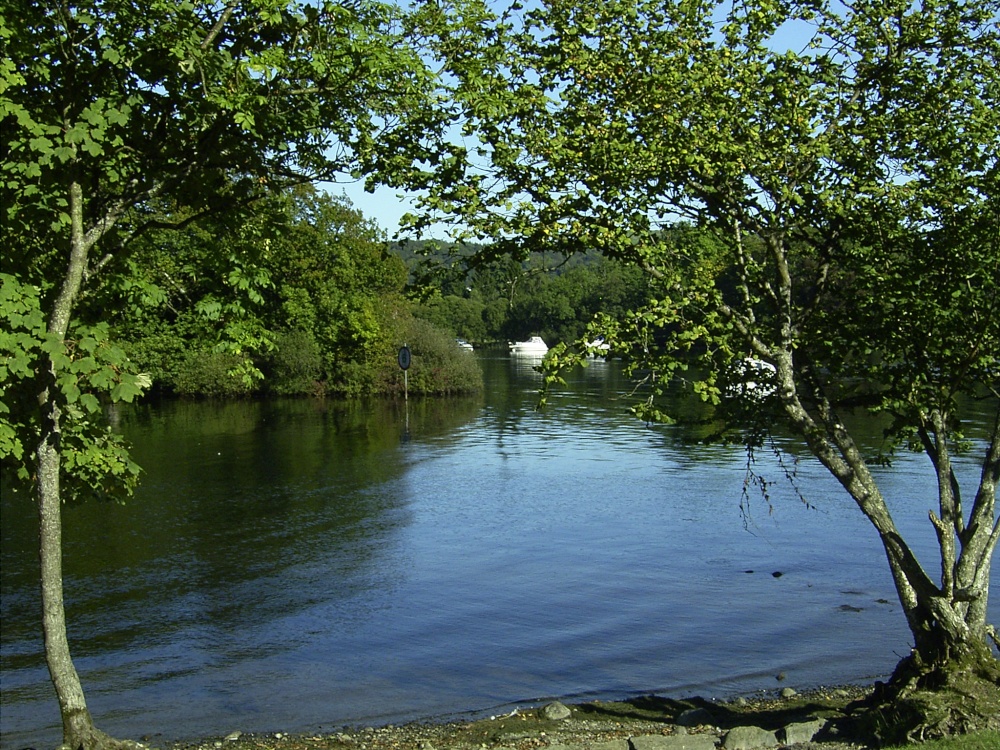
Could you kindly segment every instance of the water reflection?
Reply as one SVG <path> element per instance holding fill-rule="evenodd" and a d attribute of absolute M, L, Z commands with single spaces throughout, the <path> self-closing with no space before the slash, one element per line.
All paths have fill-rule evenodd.
<path fill-rule="evenodd" d="M 127 692 L 217 667 L 294 651 L 315 634 L 316 628 L 302 628 L 296 619 L 321 604 L 333 617 L 356 617 L 390 599 L 402 565 L 397 537 L 410 518 L 406 493 L 395 491 L 413 455 L 400 451 L 405 406 L 393 402 L 349 403 L 292 400 L 279 402 L 173 402 L 139 406 L 119 414 L 119 426 L 134 443 L 134 456 L 145 472 L 138 496 L 125 506 L 90 504 L 65 509 L 65 588 L 73 651 L 89 692 L 100 702 L 103 693 Z M 20 703 L 51 702 L 38 631 L 39 599 L 34 545 L 38 525 L 29 499 L 3 496 L 3 646 L 2 655 L 5 745 L 8 720 Z M 459 401 L 412 400 L 408 406 L 411 429 L 423 442 L 444 441 L 479 410 L 476 398 Z M 350 602 L 349 616 L 340 603 Z"/>
<path fill-rule="evenodd" d="M 163 403 L 123 410 L 119 420 L 146 472 L 140 494 L 125 507 L 89 505 L 67 509 L 66 581 L 72 644 L 93 711 L 101 726 L 125 737 L 160 732 L 167 739 L 241 731 L 296 731 L 347 723 L 390 722 L 481 710 L 553 696 L 616 697 L 644 692 L 730 694 L 772 686 L 779 670 L 798 686 L 883 677 L 909 642 L 877 538 L 843 491 L 815 462 L 804 460 L 795 468 L 809 508 L 786 482 L 774 481 L 771 509 L 756 503 L 748 519 L 739 510 L 747 457 L 740 448 L 697 445 L 678 428 L 646 427 L 627 414 L 629 384 L 616 363 L 593 362 L 552 395 L 547 411 L 535 410 L 540 376 L 506 356 L 482 357 L 487 389 L 475 398 L 341 403 L 317 401 Z M 58 743 L 58 717 L 42 660 L 38 628 L 34 514 L 30 503 L 4 495 L 2 532 L 3 748 Z M 923 510 L 934 490 L 923 463 L 905 454 L 882 478 L 904 533 L 918 539 L 918 554 L 930 554 L 934 540 Z M 778 481 L 783 470 L 765 451 L 755 469 Z M 873 450 L 880 438 L 877 423 L 863 434 Z M 778 434 L 778 443 L 795 461 L 795 443 Z M 960 471 L 974 473 L 975 461 L 965 459 Z"/>

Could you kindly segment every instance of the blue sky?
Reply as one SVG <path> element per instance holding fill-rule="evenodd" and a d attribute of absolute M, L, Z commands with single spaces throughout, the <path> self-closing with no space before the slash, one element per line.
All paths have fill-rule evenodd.
<path fill-rule="evenodd" d="M 396 233 L 400 218 L 407 212 L 412 210 L 412 205 L 404 198 L 399 197 L 399 192 L 392 188 L 378 188 L 374 194 L 365 192 L 363 179 L 358 181 L 324 185 L 323 188 L 332 195 L 346 195 L 356 209 L 360 210 L 366 218 L 373 219 L 391 237 Z"/>

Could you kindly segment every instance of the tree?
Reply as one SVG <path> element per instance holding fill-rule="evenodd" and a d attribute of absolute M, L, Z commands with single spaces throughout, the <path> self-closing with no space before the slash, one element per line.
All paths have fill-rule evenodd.
<path fill-rule="evenodd" d="M 173 1 L 85 0 L 73 3 L 4 3 L 0 8 L 0 34 L 6 51 L 0 66 L 0 122 L 2 126 L 0 188 L 5 244 L 0 311 L 5 319 L 1 364 L 0 451 L 6 481 L 31 484 L 39 506 L 43 623 L 47 662 L 60 706 L 65 746 L 78 750 L 116 744 L 94 727 L 67 643 L 61 579 L 61 502 L 88 494 L 104 496 L 131 489 L 138 471 L 119 440 L 100 424 L 101 399 L 130 400 L 146 385 L 108 338 L 106 324 L 86 325 L 74 318 L 78 303 L 101 277 L 120 270 L 136 238 L 158 224 L 155 201 L 168 199 L 194 216 L 248 207 L 264 191 L 318 179 L 333 180 L 342 172 L 388 169 L 410 157 L 433 159 L 438 107 L 430 92 L 434 78 L 414 49 L 411 24 L 393 7 L 376 2 L 298 3 L 288 0 Z"/>
<path fill-rule="evenodd" d="M 649 374 L 652 395 L 636 411 L 648 418 L 666 418 L 657 396 L 671 381 L 684 380 L 749 447 L 759 445 L 777 419 L 794 432 L 853 498 L 882 543 L 914 644 L 885 691 L 887 723 L 912 737 L 997 722 L 1000 668 L 989 641 L 998 637 L 986 618 L 990 567 L 1000 534 L 995 500 L 1000 472 L 1000 409 L 983 450 L 981 478 L 971 493 L 957 481 L 951 458 L 963 449 L 963 399 L 1000 398 L 1000 35 L 997 0 L 864 0 L 858 3 L 694 0 L 672 3 L 637 0 L 546 0 L 526 12 L 518 2 L 497 17 L 484 8 L 475 59 L 467 35 L 449 31 L 451 6 L 441 7 L 439 52 L 447 58 L 463 132 L 481 143 L 460 166 L 437 171 L 412 227 L 451 224 L 455 236 L 496 243 L 515 255 L 595 249 L 643 268 L 653 281 L 654 300 L 629 314 L 607 317 L 592 329 Z M 939 543 L 934 569 L 920 562 L 900 533 L 870 467 L 879 457 L 865 457 L 841 416 L 854 407 L 892 416 L 889 445 L 909 444 L 925 453 L 937 475 L 936 507 L 928 513 Z M 747 389 L 731 383 L 747 358 L 761 360 L 774 376 L 754 399 L 726 397 Z M 549 359 L 553 369 L 579 361 L 580 354 L 559 348 Z M 799 52 L 781 44 L 788 28 L 810 37 Z"/>
<path fill-rule="evenodd" d="M 209 215 L 188 224 L 184 233 L 157 228 L 135 242 L 127 273 L 111 279 L 85 301 L 84 307 L 107 311 L 103 314 L 137 366 L 150 374 L 162 389 L 185 395 L 236 395 L 261 389 L 282 393 L 358 392 L 372 388 L 374 363 L 393 359 L 400 340 L 390 321 L 408 304 L 402 295 L 406 274 L 402 260 L 389 254 L 381 231 L 346 201 L 307 185 L 271 194 L 255 202 L 253 216 Z M 168 224 L 183 220 L 188 213 L 166 210 L 163 218 Z"/>
<path fill-rule="evenodd" d="M 483 316 L 485 306 L 481 299 L 470 296 L 444 295 L 438 294 L 419 303 L 414 309 L 415 316 L 432 323 L 442 329 L 453 332 L 456 337 L 471 342 L 481 343 L 488 340 L 486 325 Z"/>
<path fill-rule="evenodd" d="M 111 336 L 121 345 L 136 368 L 149 375 L 156 390 L 181 394 L 236 395 L 251 393 L 259 384 L 262 374 L 258 367 L 261 357 L 275 345 L 262 314 L 264 296 L 274 285 L 266 259 L 283 226 L 270 207 L 276 201 L 269 195 L 254 202 L 252 215 L 245 212 L 230 212 L 197 216 L 189 209 L 160 201 L 148 211 L 164 227 L 184 224 L 183 232 L 168 228 L 151 228 L 131 243 L 126 264 L 117 273 L 101 275 L 76 308 L 80 320 L 100 320 L 109 323 Z"/>
<path fill-rule="evenodd" d="M 389 255 L 379 229 L 346 202 L 309 189 L 301 189 L 286 197 L 288 226 L 274 242 L 265 261 L 277 293 L 264 295 L 271 303 L 265 313 L 268 325 L 275 330 L 307 332 L 315 338 L 322 362 L 322 378 L 328 390 L 343 393 L 370 392 L 379 364 L 393 360 L 400 341 L 392 323 L 406 305 L 402 293 L 406 278 L 405 266 L 398 257 Z"/>

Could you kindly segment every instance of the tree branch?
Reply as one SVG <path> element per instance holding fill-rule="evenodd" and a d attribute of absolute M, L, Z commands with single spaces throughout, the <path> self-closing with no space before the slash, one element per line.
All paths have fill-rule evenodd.
<path fill-rule="evenodd" d="M 740 282 L 739 286 L 743 296 L 743 300 L 747 313 L 748 322 L 752 324 L 755 322 L 749 290 L 749 283 L 747 273 L 747 261 L 743 241 L 741 224 L 738 218 L 734 223 L 734 231 L 737 254 L 737 267 L 740 277 Z"/>
<path fill-rule="evenodd" d="M 928 437 L 928 446 L 933 452 L 938 487 L 940 520 L 932 519 L 937 533 L 941 555 L 941 575 L 942 587 L 946 595 L 950 597 L 954 594 L 955 533 L 960 533 L 962 521 L 955 518 L 954 477 L 947 440 L 946 416 L 936 409 L 931 412 L 931 421 L 934 431 L 934 439 L 932 445 Z M 921 432 L 926 435 L 926 431 L 921 426 Z"/>
<path fill-rule="evenodd" d="M 983 466 L 978 491 L 970 515 L 969 525 L 962 537 L 963 544 L 968 544 L 974 534 L 974 527 L 993 524 L 994 520 L 997 488 L 1000 483 L 1000 404 L 996 411 L 990 444 L 983 462 Z"/>
<path fill-rule="evenodd" d="M 203 51 L 207 49 L 214 41 L 221 32 L 225 25 L 228 21 L 238 4 L 237 0 L 230 0 L 227 4 L 221 15 L 198 48 Z"/>

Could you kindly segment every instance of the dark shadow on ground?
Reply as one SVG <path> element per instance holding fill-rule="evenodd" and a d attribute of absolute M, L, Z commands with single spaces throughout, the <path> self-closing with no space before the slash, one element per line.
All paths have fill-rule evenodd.
<path fill-rule="evenodd" d="M 593 703 L 578 705 L 580 713 L 606 718 L 635 719 L 673 724 L 692 722 L 696 723 L 709 723 L 723 729 L 746 725 L 752 725 L 773 731 L 792 723 L 799 722 L 815 717 L 833 716 L 842 712 L 850 699 L 813 700 L 809 699 L 772 701 L 748 701 L 744 704 L 712 702 L 699 697 L 678 700 L 652 696 L 645 696 L 624 701 L 612 703 Z M 706 712 L 708 721 L 699 721 L 699 711 Z"/>

